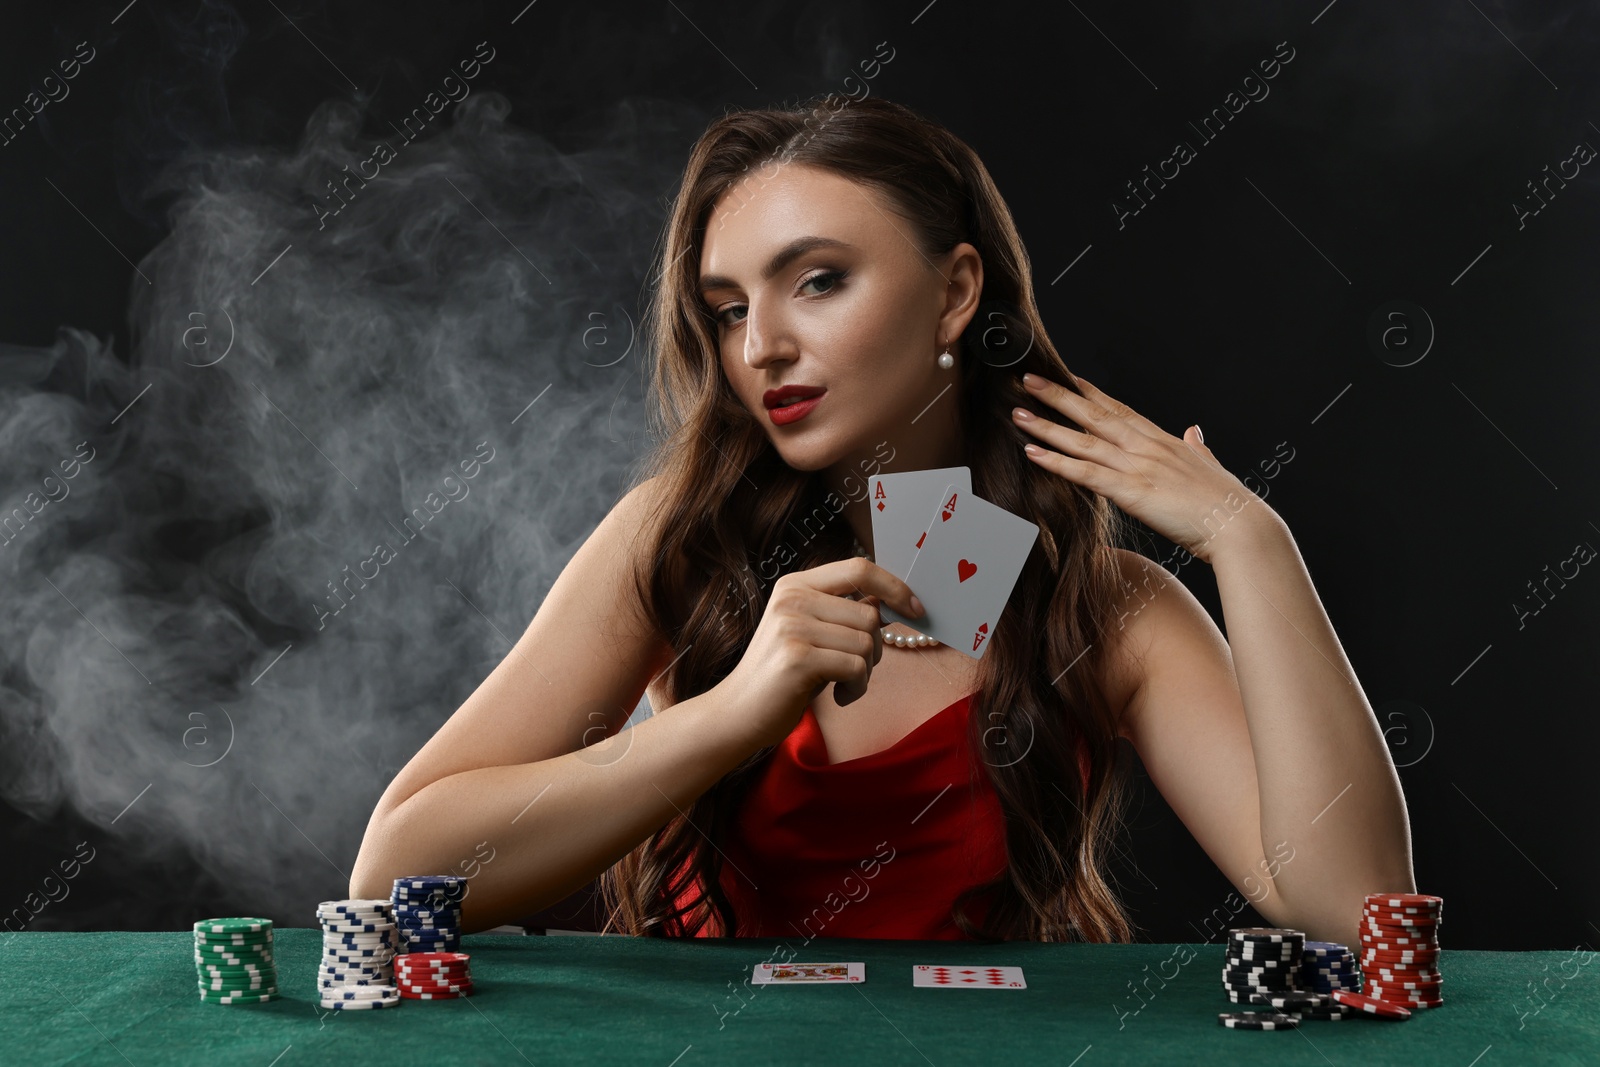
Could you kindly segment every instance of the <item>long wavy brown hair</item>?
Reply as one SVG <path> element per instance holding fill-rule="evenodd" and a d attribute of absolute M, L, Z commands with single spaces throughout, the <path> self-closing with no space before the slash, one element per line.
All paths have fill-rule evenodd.
<path fill-rule="evenodd" d="M 1028 257 L 1002 196 L 975 152 L 953 134 L 901 104 L 831 94 L 792 108 L 736 110 L 713 121 L 693 146 L 659 252 L 659 284 L 644 318 L 655 360 L 650 375 L 658 444 L 641 464 L 640 480 L 658 475 L 664 499 L 645 532 L 634 588 L 649 617 L 678 653 L 663 679 L 677 700 L 700 694 L 731 673 L 752 639 L 777 576 L 850 556 L 850 531 L 827 502 L 817 474 L 789 468 L 730 386 L 721 368 L 716 324 L 697 293 L 705 228 L 719 196 L 789 163 L 822 168 L 876 190 L 905 218 L 931 261 L 965 240 L 977 248 L 984 266 L 982 301 L 960 341 L 959 416 L 974 493 L 1037 524 L 1042 533 L 1029 555 L 981 666 L 969 722 L 973 751 L 981 755 L 1005 817 L 1008 866 L 997 880 L 961 893 L 951 917 L 965 937 L 981 940 L 1128 941 L 1133 932 L 1104 864 L 1121 824 L 1126 778 L 1116 759 L 1117 722 L 1100 682 L 1123 583 L 1112 551 L 1126 530 L 1121 514 L 1102 497 L 1040 468 L 1025 457 L 1009 411 L 1031 400 L 1019 383 L 1024 370 L 1070 385 L 1074 380 L 1047 335 L 1035 304 Z M 752 755 L 602 875 L 606 933 L 692 937 L 716 916 L 711 931 L 736 936 L 739 921 L 720 881 L 722 854 L 712 843 L 723 840 L 771 747 Z M 965 911 L 978 895 L 994 893 L 981 930 Z M 1076 758 L 1080 743 L 1088 751 L 1087 781 Z"/>

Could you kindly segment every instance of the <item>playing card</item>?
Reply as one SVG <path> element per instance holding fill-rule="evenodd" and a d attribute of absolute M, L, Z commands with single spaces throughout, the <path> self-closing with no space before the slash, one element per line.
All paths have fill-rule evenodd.
<path fill-rule="evenodd" d="M 869 491 L 875 562 L 899 577 L 904 578 L 929 526 L 945 486 L 953 483 L 964 493 L 970 492 L 970 471 L 967 466 L 881 474 L 871 479 Z"/>
<path fill-rule="evenodd" d="M 1038 526 L 951 483 L 945 487 L 921 547 L 903 578 L 924 605 L 926 614 L 920 619 L 908 619 L 882 603 L 878 609 L 886 622 L 899 621 L 979 660 L 989 645 L 1000 616 L 1038 534 Z"/>
<path fill-rule="evenodd" d="M 1026 989 L 1022 968 L 1013 966 L 921 965 L 915 965 L 913 969 L 913 986 L 918 987 L 998 988 Z"/>
<path fill-rule="evenodd" d="M 864 962 L 818 963 L 778 963 L 764 962 L 756 965 L 751 978 L 751 984 L 819 984 L 843 982 L 865 982 Z"/>

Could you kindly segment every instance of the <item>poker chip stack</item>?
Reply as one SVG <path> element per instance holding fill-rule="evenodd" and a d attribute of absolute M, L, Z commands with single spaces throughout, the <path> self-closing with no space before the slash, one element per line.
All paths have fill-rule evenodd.
<path fill-rule="evenodd" d="M 395 963 L 395 975 L 400 998 L 426 1000 L 455 999 L 470 996 L 474 989 L 470 975 L 468 954 L 456 952 L 405 953 L 397 957 Z"/>
<path fill-rule="evenodd" d="M 1367 895 L 1360 924 L 1361 951 L 1360 962 L 1365 978 L 1364 994 L 1368 997 L 1407 1009 L 1426 1009 L 1442 1005 L 1442 975 L 1440 971 L 1438 929 L 1442 919 L 1442 897 L 1397 893 Z"/>
<path fill-rule="evenodd" d="M 381 899 L 353 899 L 321 902 L 317 909 L 323 932 L 323 952 L 318 974 L 318 988 L 322 1008 L 336 1010 L 372 1010 L 396 1005 L 400 998 L 393 979 L 392 964 L 397 944 L 396 928 L 390 901 Z"/>
<path fill-rule="evenodd" d="M 1303 957 L 1304 934 L 1298 931 L 1275 928 L 1237 928 L 1229 931 L 1226 962 L 1222 975 L 1225 993 L 1232 1002 L 1243 1004 L 1265 1003 L 1255 998 L 1292 991 L 1297 988 Z"/>
<path fill-rule="evenodd" d="M 414 876 L 394 879 L 392 900 L 394 920 L 400 937 L 400 952 L 405 953 L 455 953 L 460 949 L 461 902 L 467 890 L 467 879 L 455 876 Z"/>
<path fill-rule="evenodd" d="M 213 918 L 194 923 L 195 955 L 200 998 L 204 1003 L 227 1004 L 259 1003 L 276 999 L 278 990 L 273 951 L 273 929 L 271 920 L 256 918 Z"/>
<path fill-rule="evenodd" d="M 1307 941 L 1304 946 L 1299 988 L 1327 996 L 1338 989 L 1360 991 L 1362 978 L 1354 956 L 1345 945 L 1329 942 Z"/>

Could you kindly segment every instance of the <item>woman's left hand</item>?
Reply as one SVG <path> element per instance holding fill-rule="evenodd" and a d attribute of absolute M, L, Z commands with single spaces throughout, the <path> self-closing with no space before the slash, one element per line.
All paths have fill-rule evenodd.
<path fill-rule="evenodd" d="M 1197 425 L 1188 429 L 1179 439 L 1077 375 L 1076 381 L 1083 395 L 1035 375 L 1024 375 L 1024 387 L 1036 398 L 1083 428 L 1082 432 L 1032 414 L 1025 419 L 1013 412 L 1013 423 L 1033 436 L 1045 447 L 1029 443 L 1026 451 L 1037 465 L 1103 496 L 1159 534 L 1206 562 L 1212 562 L 1218 535 L 1236 524 L 1282 523 L 1276 513 L 1219 463 L 1204 442 Z M 1237 536 L 1224 542 L 1246 541 Z"/>

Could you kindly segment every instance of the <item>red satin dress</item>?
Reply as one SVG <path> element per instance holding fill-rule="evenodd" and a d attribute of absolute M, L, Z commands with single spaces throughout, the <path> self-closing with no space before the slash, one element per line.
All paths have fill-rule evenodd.
<path fill-rule="evenodd" d="M 969 741 L 968 722 L 973 693 L 938 712 L 884 751 L 831 764 L 821 731 L 810 705 L 790 735 L 765 760 L 726 841 L 720 883 L 735 907 L 741 937 L 821 937 L 941 940 L 965 939 L 951 918 L 952 905 L 961 891 L 993 880 L 1006 869 L 1007 855 L 1000 803 Z M 968 905 L 970 919 L 980 924 L 992 903 L 992 891 Z M 696 936 L 724 936 L 714 915 Z M 680 902 L 694 898 L 692 886 Z"/>

